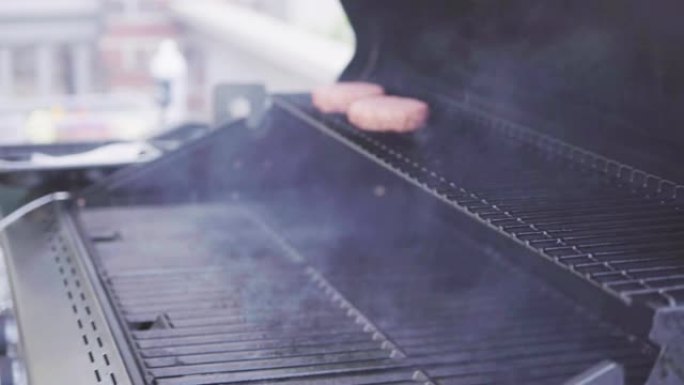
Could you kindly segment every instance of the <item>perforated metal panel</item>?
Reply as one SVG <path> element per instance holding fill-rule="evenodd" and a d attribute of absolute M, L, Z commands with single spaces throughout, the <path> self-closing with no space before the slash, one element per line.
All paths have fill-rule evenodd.
<path fill-rule="evenodd" d="M 85 271 L 85 266 L 73 232 L 65 229 L 69 220 L 63 207 L 58 203 L 53 203 L 25 216 L 6 230 L 4 244 L 23 350 L 26 358 L 26 366 L 31 384 L 88 384 L 125 385 L 131 383 L 95 290 Z"/>

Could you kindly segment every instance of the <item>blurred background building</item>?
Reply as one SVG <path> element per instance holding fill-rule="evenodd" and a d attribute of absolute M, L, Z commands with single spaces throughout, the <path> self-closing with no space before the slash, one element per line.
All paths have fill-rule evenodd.
<path fill-rule="evenodd" d="M 104 0 L 103 7 L 104 22 L 101 36 L 99 40 L 99 46 L 103 67 L 104 82 L 109 92 L 151 92 L 153 85 L 149 69 L 151 58 L 162 40 L 167 38 L 176 39 L 180 38 L 179 29 L 173 18 L 169 8 L 169 2 L 164 0 Z"/>
<path fill-rule="evenodd" d="M 0 1 L 0 89 L 3 99 L 9 99 L 81 94 L 93 91 L 97 86 L 96 48 L 100 37 L 100 22 L 102 13 L 97 0 L 33 0 L 11 1 Z"/>
<path fill-rule="evenodd" d="M 181 103 L 188 105 L 182 116 L 183 121 L 208 121 L 211 114 L 211 97 L 214 86 L 223 82 L 264 83 L 271 91 L 299 91 L 333 80 L 351 57 L 353 44 L 352 35 L 338 0 L 0 0 L 0 143 L 24 143 L 113 139 L 137 139 L 168 128 L 161 116 L 159 94 L 162 81 L 151 72 L 151 64 L 163 41 L 176 41 L 187 72 L 184 79 L 187 84 Z"/>

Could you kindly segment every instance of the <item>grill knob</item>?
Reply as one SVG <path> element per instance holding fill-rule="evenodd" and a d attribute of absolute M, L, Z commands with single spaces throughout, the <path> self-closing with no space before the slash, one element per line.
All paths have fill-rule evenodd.
<path fill-rule="evenodd" d="M 15 359 L 4 357 L 0 359 L 0 385 L 28 385 L 25 369 L 21 362 Z"/>

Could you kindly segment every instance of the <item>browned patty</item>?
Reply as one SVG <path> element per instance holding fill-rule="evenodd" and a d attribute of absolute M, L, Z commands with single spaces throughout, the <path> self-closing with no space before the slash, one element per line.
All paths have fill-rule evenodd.
<path fill-rule="evenodd" d="M 347 113 L 349 106 L 354 102 L 369 97 L 379 96 L 384 94 L 384 90 L 382 86 L 376 84 L 363 82 L 341 82 L 334 84 L 325 86 L 315 89 L 312 93 L 312 101 L 315 107 L 324 113 Z"/>
<path fill-rule="evenodd" d="M 363 99 L 355 102 L 349 107 L 348 116 L 349 121 L 361 129 L 372 131 L 412 132 L 424 126 L 429 116 L 429 106 L 424 102 L 416 99 L 393 96 L 377 96 Z"/>

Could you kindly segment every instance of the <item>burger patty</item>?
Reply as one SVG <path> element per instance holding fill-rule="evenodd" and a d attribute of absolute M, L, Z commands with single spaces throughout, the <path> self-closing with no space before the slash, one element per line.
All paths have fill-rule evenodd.
<path fill-rule="evenodd" d="M 342 82 L 325 86 L 315 89 L 312 93 L 312 101 L 314 106 L 324 113 L 347 113 L 351 104 L 364 98 L 380 96 L 384 94 L 384 90 L 382 86 L 376 84 L 363 82 Z"/>
<path fill-rule="evenodd" d="M 347 115 L 350 122 L 361 129 L 372 131 L 412 132 L 418 129 L 425 125 L 429 116 L 429 106 L 424 102 L 416 99 L 394 96 L 376 96 L 359 100 L 353 103 L 349 108 Z"/>

